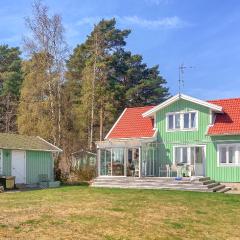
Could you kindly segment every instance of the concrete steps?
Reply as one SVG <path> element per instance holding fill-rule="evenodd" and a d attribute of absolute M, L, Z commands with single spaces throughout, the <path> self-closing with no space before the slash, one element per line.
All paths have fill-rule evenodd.
<path fill-rule="evenodd" d="M 224 193 L 231 190 L 231 188 L 230 187 L 226 187 L 221 189 L 217 192 L 221 193 Z"/>
<path fill-rule="evenodd" d="M 201 178 L 198 180 L 208 187 L 210 191 L 215 192 L 224 193 L 231 190 L 231 188 L 230 187 L 226 187 L 226 186 L 220 183 L 215 181 L 216 180 L 212 180 L 208 177 L 204 177 L 206 178 Z"/>
<path fill-rule="evenodd" d="M 211 183 L 207 185 L 207 187 L 212 189 L 213 188 L 221 184 L 218 182 L 213 182 L 215 183 Z"/>
<path fill-rule="evenodd" d="M 146 178 L 124 177 L 97 177 L 90 186 L 94 187 L 98 187 L 119 188 L 124 188 L 147 189 L 154 189 L 185 190 L 190 191 L 213 192 L 224 192 L 228 191 L 228 188 L 221 184 L 212 180 L 208 177 L 200 178 L 184 178 L 179 181 L 174 178 L 147 177 Z"/>
<path fill-rule="evenodd" d="M 127 188 L 148 189 L 175 189 L 179 190 L 200 191 L 209 191 L 208 188 L 198 181 L 198 179 L 194 180 L 187 179 L 187 178 L 180 181 L 177 181 L 173 178 L 140 178 L 126 178 L 114 177 L 116 178 L 108 177 L 110 178 L 104 177 L 97 177 L 92 184 L 93 187 L 102 187 L 123 188 Z"/>
<path fill-rule="evenodd" d="M 219 185 L 212 188 L 211 188 L 213 192 L 217 192 L 221 190 L 225 189 L 225 185 L 223 185 L 219 184 Z"/>

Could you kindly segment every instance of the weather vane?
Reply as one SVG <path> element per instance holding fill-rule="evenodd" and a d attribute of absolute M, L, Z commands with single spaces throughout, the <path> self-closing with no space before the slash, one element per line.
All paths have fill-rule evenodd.
<path fill-rule="evenodd" d="M 179 65 L 179 78 L 178 82 L 179 86 L 179 96 L 181 93 L 181 87 L 183 90 L 184 85 L 184 81 L 183 77 L 184 71 L 186 68 L 193 68 L 193 66 L 185 66 L 183 62 L 182 64 Z"/>

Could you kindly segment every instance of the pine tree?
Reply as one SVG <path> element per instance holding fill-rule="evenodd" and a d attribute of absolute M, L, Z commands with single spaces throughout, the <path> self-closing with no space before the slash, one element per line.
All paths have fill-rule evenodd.
<path fill-rule="evenodd" d="M 126 44 L 125 40 L 131 31 L 127 30 L 120 30 L 116 28 L 116 22 L 114 18 L 110 20 L 102 20 L 97 24 L 85 42 L 75 48 L 67 63 L 66 83 L 64 87 L 70 103 L 73 106 L 71 111 L 73 120 L 69 120 L 78 136 L 76 140 L 77 144 L 72 147 L 76 150 L 83 147 L 93 150 L 93 143 L 97 140 L 103 140 L 103 138 L 121 112 L 126 107 L 152 105 L 160 103 L 169 96 L 168 89 L 166 86 L 166 80 L 161 77 L 157 66 L 149 68 L 143 61 L 142 56 L 137 54 L 133 55 L 130 51 L 126 51 L 124 48 Z M 77 141 L 77 139 L 81 139 L 81 144 Z"/>
<path fill-rule="evenodd" d="M 81 96 L 79 97 L 80 104 L 76 106 L 81 110 L 85 117 L 85 125 L 83 128 L 85 132 L 84 137 L 87 136 L 89 150 L 91 150 L 93 146 L 93 142 L 97 139 L 103 140 L 104 126 L 107 118 L 112 119 L 112 112 L 114 109 L 114 99 L 111 87 L 110 76 L 111 72 L 115 70 L 111 68 L 110 62 L 112 54 L 122 48 L 126 43 L 124 39 L 128 36 L 130 30 L 120 30 L 115 27 L 116 22 L 114 18 L 110 20 L 102 20 L 97 24 L 85 43 L 79 46 L 75 50 L 68 63 L 68 75 L 68 81 L 69 85 L 73 81 L 80 83 L 79 91 Z M 94 136 L 95 130 L 99 129 L 99 136 Z M 76 76 L 76 80 L 75 78 L 71 76 Z M 76 66 L 82 66 L 79 68 Z M 81 122 L 83 119 L 81 116 Z"/>
<path fill-rule="evenodd" d="M 16 117 L 18 104 L 20 93 L 20 89 L 22 82 L 23 78 L 21 68 L 21 60 L 20 55 L 21 53 L 18 47 L 10 47 L 7 45 L 1 45 L 0 48 L 0 115 L 1 113 L 0 122 L 0 131 L 5 132 L 17 132 Z"/>

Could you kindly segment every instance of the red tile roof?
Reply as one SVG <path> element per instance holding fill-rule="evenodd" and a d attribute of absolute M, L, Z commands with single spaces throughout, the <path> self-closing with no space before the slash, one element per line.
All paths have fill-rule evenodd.
<path fill-rule="evenodd" d="M 209 102 L 223 107 L 223 114 L 220 113 L 216 114 L 216 117 L 214 125 L 208 129 L 208 134 L 211 135 L 240 135 L 240 98 L 234 98 L 230 99 L 224 99 L 207 101 Z"/>
<path fill-rule="evenodd" d="M 125 138 L 136 138 L 153 137 L 155 132 L 153 128 L 153 123 L 152 119 L 147 117 L 143 119 L 142 114 L 145 112 L 153 108 L 155 106 L 146 106 L 144 107 L 126 108 L 106 137 L 106 139 Z M 233 98 L 229 99 L 211 100 L 206 102 L 208 102 L 222 107 L 224 113 L 216 113 L 216 117 L 215 122 L 213 126 L 209 127 L 208 131 L 208 135 L 240 135 L 240 98 Z"/>
<path fill-rule="evenodd" d="M 153 130 L 153 123 L 151 118 L 143 118 L 142 113 L 143 113 L 149 110 L 155 106 L 146 106 L 144 107 L 126 108 L 123 113 L 117 121 L 106 137 L 106 139 L 123 138 L 138 138 L 149 137 L 153 137 L 155 130 Z"/>

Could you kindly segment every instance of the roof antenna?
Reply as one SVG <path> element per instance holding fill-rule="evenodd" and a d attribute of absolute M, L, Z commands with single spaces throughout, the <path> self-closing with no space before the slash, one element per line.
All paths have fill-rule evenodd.
<path fill-rule="evenodd" d="M 185 66 L 183 62 L 182 64 L 179 65 L 179 78 L 178 83 L 179 87 L 178 85 L 179 89 L 179 96 L 181 95 L 181 91 L 184 87 L 184 81 L 183 77 L 184 71 L 186 68 L 193 68 L 193 66 Z"/>

